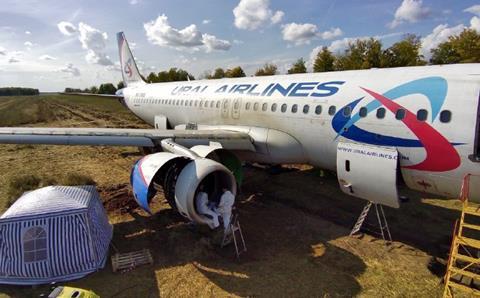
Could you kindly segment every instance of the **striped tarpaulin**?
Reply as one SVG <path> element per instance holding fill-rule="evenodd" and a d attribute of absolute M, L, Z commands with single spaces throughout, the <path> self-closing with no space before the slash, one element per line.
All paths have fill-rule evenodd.
<path fill-rule="evenodd" d="M 56 186 L 45 188 L 30 192 L 21 197 L 0 219 L 0 283 L 11 284 L 39 284 L 74 279 L 103 268 L 108 252 L 109 243 L 112 237 L 112 229 L 94 186 L 66 187 Z M 33 228 L 45 230 L 46 241 L 40 240 L 35 243 L 33 250 L 37 252 L 46 247 L 47 255 L 37 254 L 34 260 L 26 260 L 28 252 L 32 250 L 31 244 L 24 240 L 28 230 Z M 50 213 L 47 207 L 50 203 L 52 208 Z M 51 191 L 51 197 L 46 191 Z"/>

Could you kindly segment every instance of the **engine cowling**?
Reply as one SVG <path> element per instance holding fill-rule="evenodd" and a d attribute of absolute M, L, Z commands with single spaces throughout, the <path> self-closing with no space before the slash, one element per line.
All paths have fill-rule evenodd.
<path fill-rule="evenodd" d="M 179 211 L 182 215 L 195 222 L 202 224 L 207 224 L 207 218 L 200 214 L 196 211 L 195 202 L 196 195 L 200 184 L 204 184 L 204 189 L 209 195 L 209 200 L 218 202 L 220 198 L 222 189 L 227 188 L 235 195 L 238 187 L 234 176 L 231 171 L 219 162 L 206 158 L 192 158 L 166 152 L 162 152 L 148 155 L 136 162 L 131 173 L 131 182 L 135 199 L 141 208 L 150 213 L 149 203 L 160 188 L 163 189 L 164 195 L 171 206 Z"/>

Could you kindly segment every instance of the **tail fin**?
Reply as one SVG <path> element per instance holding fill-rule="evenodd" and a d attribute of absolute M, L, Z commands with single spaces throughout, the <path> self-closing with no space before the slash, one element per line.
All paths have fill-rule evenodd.
<path fill-rule="evenodd" d="M 119 50 L 120 64 L 122 72 L 123 79 L 125 86 L 140 82 L 144 83 L 129 47 L 127 41 L 123 32 L 119 32 L 117 35 L 118 46 Z"/>

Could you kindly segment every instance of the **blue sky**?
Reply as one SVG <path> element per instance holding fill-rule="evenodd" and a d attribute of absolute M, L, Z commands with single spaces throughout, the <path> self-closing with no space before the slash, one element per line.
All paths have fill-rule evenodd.
<path fill-rule="evenodd" d="M 69 87 L 84 88 L 104 82 L 117 82 L 121 80 L 115 36 L 117 31 L 124 31 L 132 47 L 141 71 L 145 74 L 174 67 L 182 68 L 192 73 L 197 77 L 218 67 L 226 68 L 240 65 L 249 76 L 267 61 L 278 65 L 280 73 L 284 73 L 294 60 L 302 57 L 310 63 L 320 47 L 327 46 L 334 52 L 341 52 L 349 42 L 355 39 L 373 36 L 379 38 L 385 46 L 389 46 L 408 32 L 422 36 L 422 53 L 428 58 L 432 47 L 468 27 L 480 31 L 480 5 L 477 1 L 449 0 L 440 1 L 422 0 L 375 1 L 371 0 L 346 1 L 282 0 L 200 0 L 196 1 L 176 0 L 105 0 L 50 1 L 30 0 L 15 1 L 3 0 L 0 9 L 0 86 L 26 86 L 38 88 L 42 91 L 57 91 Z"/>

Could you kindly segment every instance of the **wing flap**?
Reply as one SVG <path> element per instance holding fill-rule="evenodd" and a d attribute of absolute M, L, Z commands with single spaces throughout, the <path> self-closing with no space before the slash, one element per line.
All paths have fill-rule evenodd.
<path fill-rule="evenodd" d="M 244 150 L 255 151 L 250 137 L 247 133 L 227 130 L 169 130 L 147 129 L 129 129 L 107 128 L 57 128 L 35 127 L 0 127 L 0 144 L 37 144 L 60 145 L 123 146 L 129 146 L 152 147 L 157 146 L 162 139 L 170 138 L 182 145 L 190 146 L 199 145 L 207 145 L 211 142 L 216 142 L 221 144 L 223 148 L 234 150 Z"/>

